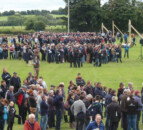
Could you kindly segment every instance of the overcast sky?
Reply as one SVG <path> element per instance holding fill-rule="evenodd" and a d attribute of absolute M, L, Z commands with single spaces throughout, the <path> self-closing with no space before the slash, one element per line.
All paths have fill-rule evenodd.
<path fill-rule="evenodd" d="M 52 11 L 50 10 L 56 10 L 60 7 L 65 7 L 65 4 L 63 0 L 0 0 L 0 12 L 12 10 L 18 11 L 29 10 L 36 9 L 40 10 L 44 9 Z M 109 0 L 101 0 L 102 2 L 102 4 L 108 1 Z"/>

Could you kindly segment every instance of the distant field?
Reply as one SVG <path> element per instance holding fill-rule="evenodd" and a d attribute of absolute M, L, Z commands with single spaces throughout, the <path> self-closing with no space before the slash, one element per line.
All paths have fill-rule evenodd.
<path fill-rule="evenodd" d="M 0 21 L 7 21 L 8 20 L 8 16 L 0 16 Z"/>
<path fill-rule="evenodd" d="M 64 15 L 61 15 L 49 14 L 55 18 L 66 17 L 68 16 Z M 8 16 L 0 16 L 0 21 L 7 21 L 8 20 Z M 37 15 L 22 15 L 22 16 L 27 18 L 28 17 L 35 17 Z"/>
<path fill-rule="evenodd" d="M 0 26 L 0 29 L 25 29 L 25 26 Z"/>
<path fill-rule="evenodd" d="M 68 17 L 65 15 L 61 15 L 51 14 L 54 18 L 64 17 Z"/>

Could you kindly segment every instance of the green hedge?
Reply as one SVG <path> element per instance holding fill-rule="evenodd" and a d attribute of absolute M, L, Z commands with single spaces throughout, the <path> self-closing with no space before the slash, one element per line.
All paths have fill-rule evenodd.
<path fill-rule="evenodd" d="M 21 33 L 24 34 L 33 33 L 35 31 L 33 30 L 28 30 L 14 29 L 0 29 L 0 34 L 17 34 Z"/>

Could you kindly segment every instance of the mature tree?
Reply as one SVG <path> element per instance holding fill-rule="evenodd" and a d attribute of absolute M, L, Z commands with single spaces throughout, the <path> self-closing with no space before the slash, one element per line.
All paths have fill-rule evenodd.
<path fill-rule="evenodd" d="M 35 29 L 33 30 L 40 31 L 44 30 L 46 26 L 44 22 L 40 21 L 36 21 L 34 24 L 33 28 Z"/>
<path fill-rule="evenodd" d="M 101 9 L 99 0 L 71 0 L 70 3 L 70 21 L 71 29 L 74 31 L 99 31 L 101 22 L 101 15 L 102 11 Z"/>

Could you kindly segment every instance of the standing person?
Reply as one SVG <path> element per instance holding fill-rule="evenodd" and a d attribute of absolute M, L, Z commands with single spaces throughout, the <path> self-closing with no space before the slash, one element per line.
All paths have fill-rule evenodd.
<path fill-rule="evenodd" d="M 9 49 L 10 51 L 10 61 L 12 56 L 12 59 L 14 59 L 14 46 L 12 42 Z"/>
<path fill-rule="evenodd" d="M 46 102 L 47 99 L 45 95 L 43 95 L 42 98 L 42 100 L 40 104 L 40 111 L 41 117 L 40 124 L 41 130 L 46 130 L 47 125 L 48 121 L 48 104 L 46 103 L 47 101 Z"/>
<path fill-rule="evenodd" d="M 28 49 L 27 59 L 28 57 L 27 61 L 28 59 L 28 66 L 31 66 L 33 58 L 33 53 L 31 49 Z"/>
<path fill-rule="evenodd" d="M 54 99 L 53 104 L 54 105 L 56 109 L 56 114 L 55 112 L 56 116 L 56 126 L 55 130 L 60 130 L 60 127 L 62 119 L 62 115 L 63 105 L 63 101 L 62 92 L 60 89 L 56 91 L 56 95 Z"/>
<path fill-rule="evenodd" d="M 132 92 L 128 89 L 125 89 L 123 93 L 123 95 L 121 99 L 121 106 L 120 104 L 122 115 L 122 124 L 123 130 L 127 130 L 127 126 L 128 128 L 127 123 L 128 125 L 127 120 L 127 106 L 126 108 L 127 98 L 128 100 L 131 93 Z"/>
<path fill-rule="evenodd" d="M 7 88 L 9 88 L 11 76 L 7 71 L 6 68 L 3 68 L 3 72 L 1 78 L 2 76 L 2 79 L 6 81 Z"/>
<path fill-rule="evenodd" d="M 35 121 L 35 115 L 34 114 L 30 114 L 29 117 L 29 119 L 25 121 L 24 128 L 23 130 L 41 130 L 39 123 Z"/>
<path fill-rule="evenodd" d="M 120 107 L 118 103 L 117 104 L 117 100 L 118 102 L 117 97 L 113 96 L 112 98 L 112 102 L 107 106 L 107 112 L 109 116 L 110 120 L 110 130 L 117 130 L 118 126 L 121 116 Z"/>
<path fill-rule="evenodd" d="M 36 121 L 38 121 L 38 116 L 40 112 L 40 105 L 42 100 L 42 96 L 43 92 L 42 91 L 38 91 L 37 96 L 37 98 L 36 105 L 37 103 L 36 108 Z"/>
<path fill-rule="evenodd" d="M 83 130 L 84 126 L 85 119 L 86 109 L 85 104 L 83 102 L 84 97 L 82 96 L 80 96 L 80 99 L 74 102 L 72 106 L 71 105 L 71 110 L 75 117 L 76 123 L 76 130 Z"/>
<path fill-rule="evenodd" d="M 128 42 L 126 45 L 124 45 L 125 50 L 124 59 L 126 56 L 127 53 L 127 58 L 129 58 L 129 50 L 130 46 Z"/>
<path fill-rule="evenodd" d="M 1 94 L 2 98 L 5 98 L 6 91 L 7 91 L 6 83 L 3 79 L 1 82 L 1 84 L 0 88 L 2 89 L 2 93 Z"/>
<path fill-rule="evenodd" d="M 24 103 L 26 99 L 26 93 L 27 87 L 26 86 L 22 86 L 22 88 L 17 91 L 19 92 L 15 93 L 16 100 L 18 104 L 19 111 L 19 115 L 20 115 L 22 119 L 22 121 L 23 125 L 25 121 L 24 108 Z M 18 124 L 21 124 L 21 120 L 19 117 L 18 122 Z"/>
<path fill-rule="evenodd" d="M 86 129 L 87 130 L 97 130 L 95 129 L 100 130 L 104 130 L 104 125 L 101 120 L 102 120 L 101 115 L 99 114 L 97 114 L 95 118 L 95 119 L 96 120 L 91 123 L 89 123 Z"/>
<path fill-rule="evenodd" d="M 94 121 L 96 115 L 99 114 L 102 116 L 102 106 L 100 102 L 100 97 L 98 94 L 95 98 L 95 101 L 88 109 L 89 112 L 91 117 L 92 117 L 92 121 Z"/>
<path fill-rule="evenodd" d="M 36 96 L 35 98 L 33 90 L 29 90 L 29 97 L 28 98 L 30 110 L 31 115 L 32 113 L 35 114 L 36 114 Z"/>
<path fill-rule="evenodd" d="M 137 125 L 136 121 L 137 123 L 137 116 L 138 102 L 135 101 L 134 96 L 135 95 L 130 95 L 132 96 L 128 97 L 126 104 L 127 110 L 127 117 L 128 129 L 126 130 L 131 130 L 132 127 L 133 129 L 134 130 L 138 130 L 136 126 Z"/>
<path fill-rule="evenodd" d="M 13 76 L 10 81 L 10 85 L 13 86 L 14 86 L 14 93 L 18 92 L 18 90 L 21 86 L 21 81 L 19 76 L 18 78 L 16 71 L 15 73 L 14 71 Z"/>
<path fill-rule="evenodd" d="M 15 103 L 14 88 L 13 86 L 10 86 L 8 91 L 6 92 L 5 99 L 6 99 L 10 102 L 13 101 Z"/>
<path fill-rule="evenodd" d="M 7 121 L 7 109 L 6 104 L 7 106 L 8 102 L 6 99 L 2 99 L 0 103 L 0 130 L 4 130 L 5 124 L 6 119 Z"/>
<path fill-rule="evenodd" d="M 8 125 L 7 130 L 12 130 L 13 129 L 14 119 L 15 117 L 20 118 L 20 116 L 16 115 L 16 110 L 14 106 L 14 102 L 11 101 L 8 107 L 8 122 L 7 120 Z"/>
<path fill-rule="evenodd" d="M 39 59 L 37 57 L 36 55 L 33 61 L 34 71 L 34 75 L 38 77 L 39 73 L 40 63 Z"/>
<path fill-rule="evenodd" d="M 125 45 L 127 43 L 127 39 L 128 37 L 127 33 L 124 33 L 124 37 Z"/>
<path fill-rule="evenodd" d="M 72 65 L 74 64 L 74 52 L 72 48 L 71 49 L 69 53 L 69 58 L 70 66 L 72 69 Z"/>
<path fill-rule="evenodd" d="M 120 97 L 123 93 L 124 89 L 124 83 L 121 82 L 119 86 L 117 95 L 118 97 L 118 101 L 120 105 Z"/>
<path fill-rule="evenodd" d="M 80 73 L 78 73 L 78 77 L 76 78 L 76 82 L 77 86 L 80 86 L 85 85 L 85 82 Z"/>
<path fill-rule="evenodd" d="M 139 129 L 139 125 L 142 109 L 143 111 L 143 106 L 141 101 L 140 92 L 139 91 L 135 91 L 135 95 L 134 98 L 135 100 L 138 104 L 137 114 L 136 127 L 137 130 L 141 130 Z"/>
<path fill-rule="evenodd" d="M 68 110 L 68 114 L 70 119 L 70 124 L 69 124 L 71 129 L 75 128 L 75 124 L 74 123 L 75 119 L 73 113 L 71 111 L 71 107 L 74 102 L 74 95 L 71 91 L 68 95 L 67 100 L 64 106 L 65 106 L 67 103 L 69 108 L 65 108 Z"/>
<path fill-rule="evenodd" d="M 122 55 L 122 51 L 120 46 L 119 45 L 116 49 L 116 54 L 117 62 L 118 64 L 118 60 L 119 58 L 121 63 L 122 63 L 122 59 L 121 61 Z"/>
<path fill-rule="evenodd" d="M 55 127 L 55 107 L 53 105 L 54 95 L 54 91 L 52 90 L 49 91 L 48 101 L 47 101 L 49 106 L 48 109 L 48 122 L 49 128 Z"/>

